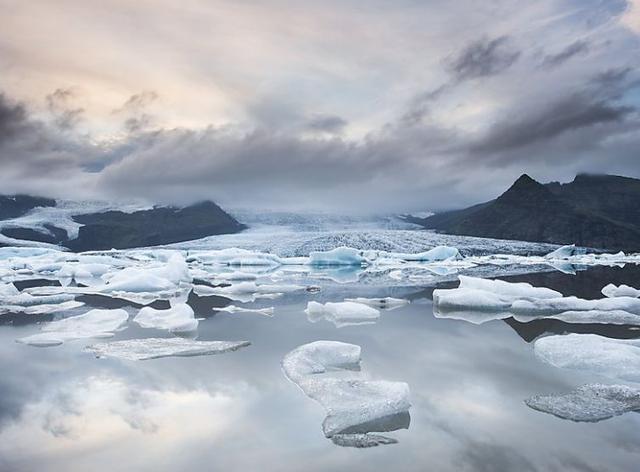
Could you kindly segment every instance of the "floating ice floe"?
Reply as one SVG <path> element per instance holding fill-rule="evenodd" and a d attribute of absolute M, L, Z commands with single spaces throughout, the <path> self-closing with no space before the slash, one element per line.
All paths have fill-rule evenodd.
<path fill-rule="evenodd" d="M 103 338 L 113 336 L 115 332 L 123 328 L 128 319 L 128 313 L 122 309 L 107 310 L 97 309 L 93 309 L 84 314 L 62 319 L 44 324 L 41 328 L 41 333 L 36 334 L 18 339 L 18 342 L 35 346 L 43 347 L 59 345 L 67 341 L 84 338 Z"/>
<path fill-rule="evenodd" d="M 409 300 L 389 297 L 379 298 L 367 298 L 360 297 L 356 298 L 346 298 L 344 302 L 351 302 L 366 305 L 374 308 L 388 310 L 392 310 L 406 305 L 410 303 Z"/>
<path fill-rule="evenodd" d="M 285 375 L 302 389 L 305 394 L 319 403 L 325 408 L 327 415 L 323 423 L 323 432 L 328 439 L 337 436 L 335 443 L 344 446 L 367 447 L 388 443 L 377 435 L 367 435 L 371 432 L 390 431 L 409 427 L 409 387 L 405 382 L 398 382 L 366 380 L 359 374 L 361 348 L 356 345 L 333 341 L 319 341 L 299 346 L 284 357 L 282 364 Z"/>
<path fill-rule="evenodd" d="M 227 305 L 229 306 L 219 308 L 215 308 L 216 311 L 222 311 L 230 313 L 254 313 L 259 314 L 264 316 L 273 317 L 274 311 L 274 307 L 258 308 L 246 308 L 240 307 L 233 305 Z"/>
<path fill-rule="evenodd" d="M 146 360 L 167 357 L 187 357 L 219 354 L 237 350 L 250 345 L 249 341 L 200 341 L 182 338 L 147 338 L 143 339 L 134 339 L 95 344 L 86 347 L 85 351 L 93 353 L 96 357 L 111 357 L 129 360 Z"/>
<path fill-rule="evenodd" d="M 430 250 L 423 252 L 411 254 L 412 253 L 388 253 L 388 257 L 394 259 L 400 259 L 405 261 L 428 262 L 437 262 L 450 261 L 462 259 L 462 256 L 457 248 L 446 246 L 438 246 Z"/>
<path fill-rule="evenodd" d="M 640 298 L 640 290 L 623 284 L 619 286 L 615 286 L 614 284 L 609 284 L 602 289 L 602 294 L 606 297 L 612 298 L 619 297 L 625 297 Z"/>
<path fill-rule="evenodd" d="M 143 328 L 152 328 L 164 330 L 175 333 L 188 333 L 196 331 L 198 326 L 198 321 L 194 316 L 194 312 L 192 308 L 185 303 L 176 303 L 168 309 L 155 309 L 151 307 L 142 307 L 133 320 Z"/>
<path fill-rule="evenodd" d="M 536 357 L 549 364 L 559 368 L 581 370 L 611 378 L 635 382 L 640 382 L 640 340 L 636 339 L 624 340 L 608 338 L 592 334 L 569 334 L 543 337 L 535 341 L 534 350 Z"/>
<path fill-rule="evenodd" d="M 337 302 L 328 302 L 323 304 L 313 301 L 308 302 L 305 312 L 312 323 L 324 319 L 332 323 L 339 328 L 353 325 L 370 324 L 374 323 L 380 317 L 380 312 L 376 309 L 364 304 L 351 301 Z"/>
<path fill-rule="evenodd" d="M 542 287 L 534 287 L 526 283 L 514 283 L 498 280 L 489 280 L 460 276 L 460 286 L 454 289 L 438 289 L 433 291 L 434 311 L 436 317 L 463 319 L 473 322 L 482 322 L 493 319 L 502 319 L 513 317 L 520 321 L 527 321 L 541 317 L 557 319 L 569 323 L 584 323 L 634 325 L 640 325 L 640 299 L 623 296 L 593 300 L 586 300 L 575 297 L 563 297 L 561 293 Z"/>
<path fill-rule="evenodd" d="M 8 313 L 23 313 L 29 315 L 58 313 L 77 308 L 85 304 L 81 302 L 75 301 L 73 296 L 64 294 L 36 297 L 26 293 L 20 293 L 12 283 L 0 283 L 0 315 Z"/>
<path fill-rule="evenodd" d="M 536 395 L 524 401 L 532 409 L 551 414 L 560 418 L 578 422 L 596 422 L 629 412 L 640 410 L 640 390 L 624 385 L 586 384 L 569 393 L 552 395 Z"/>
<path fill-rule="evenodd" d="M 200 296 L 210 296 L 212 295 L 225 297 L 235 301 L 246 302 L 252 302 L 260 298 L 274 298 L 279 297 L 286 293 L 296 292 L 305 290 L 306 287 L 293 284 L 256 284 L 255 282 L 248 281 L 220 287 L 213 287 L 202 285 L 194 285 L 194 292 Z"/>

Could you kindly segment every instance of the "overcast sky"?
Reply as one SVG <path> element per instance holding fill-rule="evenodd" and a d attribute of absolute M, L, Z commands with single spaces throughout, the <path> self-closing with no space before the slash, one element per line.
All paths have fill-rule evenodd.
<path fill-rule="evenodd" d="M 393 0 L 256 1 L 184 0 L 0 0 L 0 193 L 25 192 L 65 198 L 143 198 L 154 202 L 185 203 L 209 197 L 224 206 L 382 212 L 453 208 L 493 198 L 524 172 L 541 181 L 569 181 L 578 171 L 640 176 L 640 0 L 484 0 Z"/>

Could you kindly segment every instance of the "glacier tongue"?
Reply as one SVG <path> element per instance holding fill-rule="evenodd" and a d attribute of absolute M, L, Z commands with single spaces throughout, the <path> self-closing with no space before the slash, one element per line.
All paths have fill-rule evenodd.
<path fill-rule="evenodd" d="M 640 410 L 640 390 L 624 385 L 612 385 L 591 384 L 584 385 L 569 393 L 553 395 L 536 395 L 524 401 L 532 409 L 551 414 L 560 418 L 580 422 L 597 422 L 632 411 Z"/>
<path fill-rule="evenodd" d="M 135 339 L 93 344 L 86 347 L 85 351 L 93 353 L 97 357 L 113 357 L 128 360 L 146 360 L 167 357 L 186 357 L 219 354 L 237 350 L 250 345 L 249 341 L 199 341 L 182 338 L 147 338 L 143 339 Z"/>
<path fill-rule="evenodd" d="M 360 363 L 360 346 L 334 341 L 317 341 L 297 347 L 285 356 L 282 363 L 283 370 L 286 376 L 300 387 L 306 395 L 315 400 L 325 408 L 327 415 L 323 423 L 323 430 L 326 437 L 331 438 L 337 435 L 336 441 L 342 445 L 361 447 L 386 443 L 376 437 L 352 436 L 378 431 L 389 431 L 408 427 L 409 391 L 407 383 L 378 380 L 366 380 L 359 375 Z M 388 420 L 399 417 L 405 419 L 401 422 Z"/>

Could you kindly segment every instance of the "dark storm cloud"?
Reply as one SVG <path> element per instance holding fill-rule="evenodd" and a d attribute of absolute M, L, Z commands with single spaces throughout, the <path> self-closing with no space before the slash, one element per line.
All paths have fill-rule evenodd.
<path fill-rule="evenodd" d="M 341 132 L 348 123 L 342 117 L 335 115 L 329 115 L 319 114 L 311 117 L 308 121 L 306 126 L 309 130 L 317 132 L 336 133 Z"/>
<path fill-rule="evenodd" d="M 474 41 L 469 44 L 458 54 L 450 58 L 446 61 L 449 72 L 459 81 L 496 75 L 506 70 L 517 61 L 522 53 L 514 47 L 510 38 L 506 36 L 501 36 L 493 39 L 484 38 Z"/>
<path fill-rule="evenodd" d="M 75 95 L 72 89 L 66 88 L 67 89 L 58 88 L 46 97 L 47 106 L 49 111 L 54 117 L 54 123 L 60 128 L 64 130 L 68 130 L 74 127 L 80 121 L 81 117 L 85 110 L 81 107 L 73 107 L 71 103 Z"/>
<path fill-rule="evenodd" d="M 21 132 L 25 128 L 27 116 L 26 110 L 23 105 L 11 102 L 4 94 L 0 92 L 0 147 Z"/>
<path fill-rule="evenodd" d="M 472 146 L 472 150 L 483 153 L 496 153 L 526 146 L 543 141 L 548 141 L 565 133 L 593 126 L 611 123 L 620 123 L 634 111 L 633 107 L 617 104 L 604 99 L 598 98 L 586 93 L 577 93 L 550 103 L 536 112 L 527 111 L 509 116 L 492 127 L 484 138 L 477 144 Z"/>
<path fill-rule="evenodd" d="M 543 58 L 541 66 L 548 69 L 560 66 L 575 56 L 586 54 L 590 49 L 590 43 L 584 40 L 577 40 L 569 45 L 558 53 L 547 55 Z"/>

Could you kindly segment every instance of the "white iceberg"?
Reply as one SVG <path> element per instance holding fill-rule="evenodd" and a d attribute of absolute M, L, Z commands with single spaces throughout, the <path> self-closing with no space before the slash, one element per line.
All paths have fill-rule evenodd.
<path fill-rule="evenodd" d="M 575 297 L 563 297 L 561 293 L 544 287 L 534 287 L 527 283 L 514 283 L 498 280 L 489 280 L 463 276 L 459 276 L 460 286 L 454 289 L 438 289 L 433 291 L 434 313 L 436 317 L 472 320 L 476 312 L 479 323 L 492 319 L 503 319 L 512 317 L 525 322 L 535 318 L 553 318 L 569 323 L 587 323 L 640 325 L 640 299 L 623 296 L 593 300 L 586 300 Z"/>
<path fill-rule="evenodd" d="M 364 434 L 375 431 L 376 422 L 405 413 L 407 418 L 410 406 L 408 385 L 403 382 L 375 381 L 361 379 L 359 374 L 360 364 L 360 346 L 334 341 L 318 341 L 298 347 L 285 356 L 282 366 L 286 376 L 300 387 L 306 395 L 320 403 L 328 414 L 323 423 L 323 430 L 326 437 L 330 438 L 339 434 Z M 409 427 L 406 422 L 400 427 Z"/>
<path fill-rule="evenodd" d="M 583 255 L 586 254 L 586 248 L 576 247 L 574 244 L 563 246 L 547 254 L 545 257 L 549 259 L 564 259 L 579 255 Z"/>
<path fill-rule="evenodd" d="M 363 266 L 369 263 L 362 253 L 363 252 L 353 248 L 343 246 L 327 251 L 312 251 L 309 255 L 309 264 L 313 266 Z"/>
<path fill-rule="evenodd" d="M 640 411 L 640 390 L 624 385 L 586 384 L 569 393 L 552 395 L 537 395 L 525 400 L 526 405 L 533 409 L 565 419 L 577 422 L 597 422 L 632 411 Z"/>
<path fill-rule="evenodd" d="M 640 340 L 636 339 L 624 340 L 608 338 L 592 334 L 570 334 L 543 337 L 535 341 L 534 346 L 535 355 L 541 360 L 556 367 L 570 369 L 587 371 L 601 376 L 635 382 L 640 382 Z"/>
<path fill-rule="evenodd" d="M 428 251 L 417 253 L 389 253 L 389 257 L 399 259 L 406 261 L 427 262 L 438 262 L 462 259 L 462 256 L 457 248 L 448 246 L 437 246 Z"/>
<path fill-rule="evenodd" d="M 167 357 L 187 357 L 219 354 L 237 350 L 250 345 L 249 341 L 200 341 L 182 338 L 147 338 L 143 339 L 134 339 L 95 344 L 86 347 L 85 351 L 93 353 L 96 357 L 111 357 L 129 360 L 146 360 Z"/>
<path fill-rule="evenodd" d="M 152 328 L 170 331 L 176 333 L 189 333 L 197 330 L 198 322 L 195 318 L 193 309 L 185 303 L 176 303 L 168 309 L 155 309 L 151 307 L 143 307 L 134 318 L 135 322 L 144 328 Z"/>
<path fill-rule="evenodd" d="M 623 297 L 640 298 L 640 290 L 623 284 L 619 286 L 615 286 L 614 284 L 609 284 L 602 289 L 602 293 L 605 297 L 612 298 L 619 297 Z"/>
<path fill-rule="evenodd" d="M 322 319 L 324 319 L 332 323 L 338 328 L 353 325 L 374 323 L 380 317 L 380 312 L 376 309 L 364 304 L 349 301 L 341 302 L 328 302 L 324 304 L 313 301 L 308 302 L 305 312 L 308 316 L 309 321 L 314 323 Z"/>
<path fill-rule="evenodd" d="M 123 328 L 128 319 L 128 313 L 122 309 L 105 310 L 99 309 L 93 309 L 84 314 L 70 317 L 48 323 L 42 326 L 41 333 L 21 338 L 16 341 L 22 343 L 42 347 L 60 345 L 66 341 L 84 338 L 100 338 L 113 336 L 115 332 Z"/>

